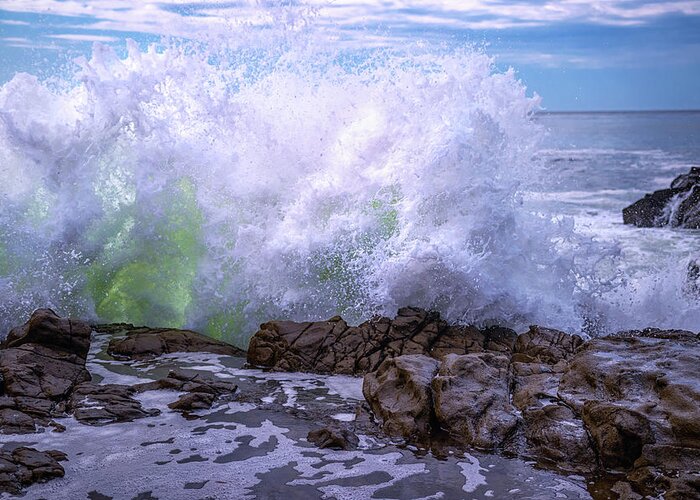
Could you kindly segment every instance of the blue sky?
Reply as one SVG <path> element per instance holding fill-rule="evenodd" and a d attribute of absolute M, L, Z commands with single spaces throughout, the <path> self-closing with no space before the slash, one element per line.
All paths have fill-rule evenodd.
<path fill-rule="evenodd" d="M 169 36 L 199 39 L 227 33 L 244 26 L 264 30 L 282 18 L 294 26 L 311 23 L 328 32 L 336 42 L 352 47 L 379 47 L 424 41 L 449 44 L 473 43 L 484 46 L 502 68 L 513 66 L 530 90 L 539 93 L 547 110 L 700 109 L 700 0 L 671 1 L 647 0 L 518 0 L 432 0 L 416 1 L 374 0 L 297 1 L 281 0 L 242 0 L 229 2 L 168 0 L 157 2 L 133 0 L 3 0 L 0 4 L 0 82 L 10 79 L 16 71 L 27 71 L 46 78 L 62 63 L 80 54 L 88 54 L 94 41 L 120 47 L 128 37 L 145 44 Z"/>

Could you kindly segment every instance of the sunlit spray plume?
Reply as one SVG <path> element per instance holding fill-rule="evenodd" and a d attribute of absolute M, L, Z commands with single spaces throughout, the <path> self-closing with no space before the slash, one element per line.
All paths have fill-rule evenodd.
<path fill-rule="evenodd" d="M 258 39 L 254 47 L 239 43 L 167 44 L 142 50 L 131 41 L 124 57 L 99 44 L 60 91 L 22 73 L 0 88 L 0 197 L 0 319 L 4 331 L 40 305 L 101 321 L 190 327 L 243 344 L 259 322 L 270 318 L 321 319 L 338 314 L 357 322 L 376 313 L 391 314 L 403 304 L 436 309 L 449 320 L 522 326 L 534 322 L 576 331 L 602 313 L 611 318 L 621 310 L 602 299 L 619 279 L 611 263 L 615 252 L 577 235 L 570 220 L 524 211 L 519 195 L 538 181 L 541 165 L 533 158 L 542 132 L 531 119 L 539 100 L 528 96 L 513 71 L 497 72 L 490 57 L 473 49 L 376 51 L 369 55 L 314 48 L 312 29 L 267 46 Z M 615 325 L 610 320 L 597 318 L 595 325 Z"/>

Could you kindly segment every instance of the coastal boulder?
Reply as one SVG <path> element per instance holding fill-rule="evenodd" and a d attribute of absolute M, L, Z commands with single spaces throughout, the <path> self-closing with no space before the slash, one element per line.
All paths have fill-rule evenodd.
<path fill-rule="evenodd" d="M 386 359 L 377 370 L 366 375 L 363 381 L 363 393 L 374 414 L 382 420 L 382 427 L 388 435 L 420 440 L 429 437 L 434 426 L 433 417 L 433 403 L 431 389 L 431 382 L 438 370 L 439 361 L 423 355 L 405 355 Z"/>
<path fill-rule="evenodd" d="M 321 448 L 328 448 L 338 450 L 352 450 L 356 449 L 359 443 L 359 438 L 350 430 L 337 427 L 325 427 L 320 429 L 310 431 L 307 436 L 307 440 Z"/>
<path fill-rule="evenodd" d="M 41 309 L 34 312 L 27 323 L 12 330 L 0 347 L 0 375 L 2 379 L 0 421 L 0 429 L 3 433 L 32 432 L 31 420 L 36 424 L 46 425 L 52 415 L 63 413 L 66 403 L 76 385 L 89 381 L 91 377 L 85 366 L 90 340 L 91 329 L 86 323 L 72 319 L 61 318 L 49 309 Z"/>
<path fill-rule="evenodd" d="M 696 229 L 700 228 L 700 167 L 692 167 L 688 173 L 678 176 L 672 183 L 670 188 L 656 191 L 650 194 L 623 209 L 623 223 L 642 227 L 662 227 L 666 226 Z"/>
<path fill-rule="evenodd" d="M 489 352 L 481 352 L 463 355 L 447 354 L 443 360 L 437 373 L 431 383 L 436 418 L 442 429 L 448 432 L 452 438 L 459 442 L 482 449 L 490 449 L 502 447 L 506 441 L 516 430 L 519 418 L 509 399 L 509 388 L 508 373 L 509 357 Z"/>

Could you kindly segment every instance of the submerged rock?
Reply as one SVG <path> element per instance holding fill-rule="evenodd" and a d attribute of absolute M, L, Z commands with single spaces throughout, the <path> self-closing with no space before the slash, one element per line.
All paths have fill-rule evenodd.
<path fill-rule="evenodd" d="M 688 173 L 678 176 L 672 183 L 670 188 L 656 191 L 652 193 L 623 209 L 623 223 L 642 227 L 661 227 L 666 226 L 696 229 L 700 228 L 700 167 L 692 167 Z"/>
<path fill-rule="evenodd" d="M 331 427 L 326 427 L 321 429 L 313 430 L 308 433 L 307 440 L 321 448 L 327 448 L 339 450 L 352 450 L 356 449 L 359 443 L 359 438 L 351 431 L 347 429 Z"/>
<path fill-rule="evenodd" d="M 133 386 L 133 390 L 140 392 L 163 389 L 168 390 L 173 390 L 187 393 L 174 402 L 167 405 L 172 409 L 185 412 L 189 412 L 199 409 L 208 409 L 220 397 L 232 396 L 237 391 L 237 385 L 232 383 L 200 375 L 191 376 L 176 370 L 171 370 L 165 378 L 154 381 Z"/>
<path fill-rule="evenodd" d="M 125 337 L 112 339 L 109 344 L 108 351 L 110 355 L 123 359 L 144 359 L 176 352 L 206 352 L 216 354 L 236 356 L 245 355 L 244 351 L 224 342 L 211 338 L 190 330 L 166 329 L 142 327 L 137 327 L 127 324 L 117 324 L 115 325 L 98 325 L 94 327 L 97 332 L 126 334 Z"/>
<path fill-rule="evenodd" d="M 145 410 L 139 401 L 132 396 L 138 391 L 132 387 L 114 384 L 101 385 L 90 383 L 83 383 L 76 387 L 71 397 L 68 408 L 79 422 L 90 425 L 104 425 L 119 422 L 127 422 L 142 418 L 158 415 L 160 410 Z"/>
<path fill-rule="evenodd" d="M 471 326 L 449 325 L 436 313 L 408 307 L 400 309 L 393 320 L 383 317 L 376 318 L 351 328 L 342 318 L 336 317 L 327 321 L 298 323 L 289 321 L 272 321 L 261 325 L 259 330 L 251 339 L 247 355 L 248 363 L 253 366 L 279 371 L 298 371 L 358 375 L 377 370 L 385 359 L 402 355 L 419 354 L 438 359 L 448 353 L 463 354 L 486 351 L 510 352 L 517 335 L 512 330 L 505 328 L 491 328 L 480 330 Z"/>

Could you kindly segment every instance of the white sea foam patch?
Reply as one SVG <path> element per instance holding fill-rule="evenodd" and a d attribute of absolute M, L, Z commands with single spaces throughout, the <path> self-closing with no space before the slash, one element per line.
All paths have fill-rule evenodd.
<path fill-rule="evenodd" d="M 523 211 L 520 195 L 540 173 L 540 163 L 533 159 L 541 132 L 530 115 L 537 106 L 511 71 L 498 74 L 488 56 L 467 49 L 439 53 L 354 55 L 320 52 L 305 43 L 225 52 L 213 47 L 151 47 L 146 53 L 129 43 L 128 56 L 120 60 L 111 49 L 98 45 L 71 82 L 50 87 L 23 73 L 0 88 L 0 166 L 4 181 L 0 189 L 0 318 L 5 329 L 37 307 L 49 305 L 64 313 L 112 321 L 191 327 L 244 344 L 260 322 L 273 317 L 326 318 L 338 313 L 355 322 L 408 304 L 440 310 L 447 319 L 480 322 L 493 320 L 518 326 L 534 322 L 575 330 L 581 326 L 581 302 L 590 306 L 608 284 L 594 273 L 609 252 L 575 233 L 572 222 Z"/>

